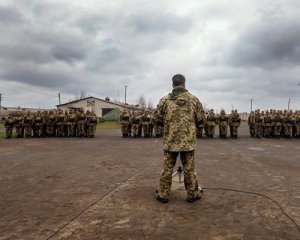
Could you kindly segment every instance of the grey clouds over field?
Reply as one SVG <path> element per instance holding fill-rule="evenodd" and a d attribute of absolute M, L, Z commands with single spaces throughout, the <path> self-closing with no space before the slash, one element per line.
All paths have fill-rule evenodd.
<path fill-rule="evenodd" d="M 58 102 L 56 93 L 61 92 L 63 102 L 71 99 L 82 90 L 94 96 L 102 98 L 108 96 L 112 99 L 124 101 L 124 86 L 128 85 L 128 102 L 135 103 L 142 93 L 147 100 L 151 99 L 154 104 L 171 89 L 171 76 L 177 73 L 183 73 L 187 79 L 187 88 L 209 107 L 219 110 L 224 107 L 228 112 L 233 106 L 241 111 L 249 111 L 250 99 L 254 97 L 254 107 L 267 108 L 286 108 L 291 97 L 291 107 L 300 109 L 300 88 L 297 84 L 300 80 L 300 18 L 298 12 L 300 5 L 298 0 L 250 1 L 244 0 L 196 1 L 177 1 L 171 0 L 151 1 L 123 0 L 107 1 L 85 0 L 87 1 L 47 0 L 42 1 L 34 0 L 1 0 L 0 5 L 0 91 L 3 95 L 3 105 L 8 106 L 45 107 L 54 107 Z"/>

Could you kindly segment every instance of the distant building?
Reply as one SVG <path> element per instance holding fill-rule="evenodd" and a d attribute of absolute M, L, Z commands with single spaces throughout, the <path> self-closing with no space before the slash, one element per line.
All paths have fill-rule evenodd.
<path fill-rule="evenodd" d="M 109 98 L 106 98 L 107 100 L 102 99 L 94 97 L 91 97 L 93 96 L 81 99 L 58 105 L 57 106 L 58 109 L 67 110 L 74 109 L 78 109 L 82 108 L 84 111 L 89 110 L 93 110 L 98 117 L 102 117 L 104 116 L 116 108 L 122 111 L 125 109 L 129 111 L 132 111 L 138 109 L 138 108 L 132 105 L 127 105 L 120 103 L 109 101 Z"/>

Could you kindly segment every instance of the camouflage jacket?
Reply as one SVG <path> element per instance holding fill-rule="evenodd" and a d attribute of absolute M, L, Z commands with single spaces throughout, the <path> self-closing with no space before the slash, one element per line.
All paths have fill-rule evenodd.
<path fill-rule="evenodd" d="M 190 93 L 183 87 L 175 87 L 171 93 L 161 99 L 154 114 L 154 121 L 155 123 L 164 127 L 164 142 L 163 144 L 164 150 L 174 152 L 187 151 L 191 151 L 195 149 L 196 133 L 196 125 L 198 126 L 202 118 L 201 113 L 203 110 L 202 105 L 198 99 Z"/>

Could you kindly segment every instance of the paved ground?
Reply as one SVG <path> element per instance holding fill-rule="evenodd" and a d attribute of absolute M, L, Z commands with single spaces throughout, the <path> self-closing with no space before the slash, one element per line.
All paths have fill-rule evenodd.
<path fill-rule="evenodd" d="M 293 222 L 280 211 L 278 206 L 270 200 L 260 196 L 242 193 L 226 191 L 205 190 L 201 201 L 190 204 L 185 201 L 185 192 L 180 184 L 174 182 L 170 201 L 167 205 L 155 201 L 154 193 L 162 164 L 162 139 L 122 139 L 118 130 L 98 131 L 96 139 L 20 139 L 0 140 L 0 239 L 155 239 L 228 239 L 232 240 L 247 239 L 300 239 L 300 234 Z M 250 139 L 244 125 L 239 139 L 197 139 L 196 163 L 200 182 L 204 188 L 229 188 L 264 194 L 278 202 L 287 214 L 300 224 L 300 139 L 287 140 L 283 139 L 262 140 Z M 96 203 L 54 235 L 53 233 L 94 202 Z"/>

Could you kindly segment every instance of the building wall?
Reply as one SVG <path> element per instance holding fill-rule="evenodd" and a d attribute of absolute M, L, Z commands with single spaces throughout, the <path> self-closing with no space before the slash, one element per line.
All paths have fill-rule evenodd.
<path fill-rule="evenodd" d="M 103 109 L 109 108 L 110 109 L 118 108 L 119 109 L 122 111 L 129 108 L 124 107 L 108 102 L 101 101 L 93 98 L 89 98 L 91 99 L 84 99 L 73 103 L 69 103 L 64 105 L 58 106 L 58 109 L 67 110 L 71 109 L 72 108 L 82 108 L 85 110 L 83 111 L 89 110 L 93 110 L 98 117 L 102 117 L 103 116 L 102 111 L 103 113 Z M 95 100 L 95 106 L 91 107 L 88 106 L 87 100 Z"/>

